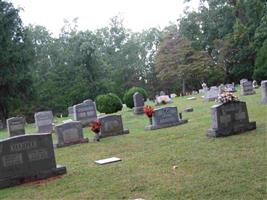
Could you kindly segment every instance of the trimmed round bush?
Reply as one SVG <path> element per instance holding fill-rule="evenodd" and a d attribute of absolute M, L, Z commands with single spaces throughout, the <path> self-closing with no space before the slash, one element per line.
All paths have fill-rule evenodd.
<path fill-rule="evenodd" d="M 110 93 L 105 95 L 100 95 L 96 97 L 96 107 L 99 112 L 102 113 L 108 114 L 117 112 L 118 111 L 122 110 L 123 105 L 120 99 L 116 94 Z"/>
<path fill-rule="evenodd" d="M 145 102 L 147 100 L 147 96 L 148 96 L 146 91 L 143 88 L 139 87 L 133 87 L 127 91 L 124 95 L 123 100 L 125 104 L 126 104 L 128 108 L 133 108 L 134 106 L 133 95 L 137 92 L 138 92 L 143 95 L 144 99 Z"/>

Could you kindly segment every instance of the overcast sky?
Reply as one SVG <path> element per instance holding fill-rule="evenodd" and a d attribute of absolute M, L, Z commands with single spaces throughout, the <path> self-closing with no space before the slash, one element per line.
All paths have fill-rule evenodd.
<path fill-rule="evenodd" d="M 198 0 L 193 0 L 193 2 L 189 4 L 188 3 L 184 4 L 184 0 L 8 0 L 13 3 L 15 7 L 21 7 L 24 9 L 19 13 L 23 21 L 24 25 L 32 24 L 45 26 L 45 27 L 56 36 L 59 32 L 63 25 L 64 19 L 72 20 L 74 18 L 78 17 L 78 29 L 83 30 L 89 29 L 90 30 L 94 30 L 108 25 L 111 17 L 120 14 L 124 20 L 124 26 L 133 30 L 134 31 L 140 31 L 152 27 L 163 27 L 169 24 L 170 21 L 174 22 L 178 18 L 183 15 L 183 11 L 187 5 L 192 9 L 198 8 Z"/>

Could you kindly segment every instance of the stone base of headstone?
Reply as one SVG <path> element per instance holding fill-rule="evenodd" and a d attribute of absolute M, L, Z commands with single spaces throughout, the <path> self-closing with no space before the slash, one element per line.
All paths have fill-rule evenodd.
<path fill-rule="evenodd" d="M 221 130 L 213 128 L 207 130 L 207 136 L 212 137 L 223 137 L 237 134 L 252 130 L 256 129 L 256 122 L 250 122 L 246 124 L 239 127 L 237 127 L 234 129 L 226 129 L 228 128 Z"/>
<path fill-rule="evenodd" d="M 107 135 L 101 134 L 101 131 L 100 134 L 100 138 L 104 138 L 107 137 L 120 135 L 129 134 L 129 130 L 127 129 L 125 129 L 122 131 L 110 133 L 108 135 L 106 134 Z"/>
<path fill-rule="evenodd" d="M 140 114 L 144 114 L 144 107 L 143 106 L 141 107 L 135 107 L 133 108 L 134 114 L 138 114 L 136 115 Z"/>
<path fill-rule="evenodd" d="M 251 91 L 243 92 L 241 90 L 241 95 L 244 96 L 249 95 L 253 95 L 257 93 L 255 91 Z"/>
<path fill-rule="evenodd" d="M 32 175 L 25 177 L 14 177 L 4 178 L 0 179 L 0 189 L 14 186 L 29 182 L 45 179 L 65 174 L 67 173 L 66 167 L 65 166 L 57 165 L 57 167 L 50 170 L 44 171 L 40 172 L 42 173 L 35 174 L 33 173 Z"/>
<path fill-rule="evenodd" d="M 145 130 L 154 130 L 164 128 L 175 126 L 176 126 L 187 123 L 189 121 L 185 119 L 186 120 L 180 120 L 179 122 L 166 124 L 162 125 L 149 125 L 145 127 Z"/>
<path fill-rule="evenodd" d="M 80 139 L 76 141 L 69 142 L 62 144 L 55 144 L 54 146 L 55 148 L 59 148 L 68 146 L 77 144 L 88 143 L 89 141 L 89 139 L 87 138 L 83 138 L 81 139 Z"/>
<path fill-rule="evenodd" d="M 185 108 L 184 111 L 185 112 L 193 112 L 194 111 L 192 107 L 187 107 L 189 108 Z"/>
<path fill-rule="evenodd" d="M 204 101 L 207 102 L 211 101 L 215 101 L 218 97 L 206 98 L 204 96 Z"/>

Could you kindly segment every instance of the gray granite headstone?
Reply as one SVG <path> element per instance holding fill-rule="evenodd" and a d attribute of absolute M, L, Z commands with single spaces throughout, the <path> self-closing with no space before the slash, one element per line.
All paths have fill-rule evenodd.
<path fill-rule="evenodd" d="M 73 107 L 74 106 L 69 106 L 68 109 L 68 117 L 74 118 L 73 117 L 73 112 L 74 114 Z"/>
<path fill-rule="evenodd" d="M 219 94 L 223 94 L 221 93 L 225 92 L 225 87 L 222 83 L 218 88 L 219 92 Z"/>
<path fill-rule="evenodd" d="M 225 90 L 228 92 L 236 92 L 235 85 L 234 83 L 230 84 L 226 84 L 225 86 Z"/>
<path fill-rule="evenodd" d="M 39 112 L 35 113 L 34 117 L 35 119 L 35 124 L 37 128 L 37 132 L 40 133 L 51 133 L 53 130 L 53 115 L 52 111 L 41 111 L 43 112 Z"/>
<path fill-rule="evenodd" d="M 94 102 L 90 99 L 87 99 L 82 102 L 84 103 L 92 103 Z"/>
<path fill-rule="evenodd" d="M 11 137 L 20 135 L 24 135 L 25 133 L 25 121 L 23 117 L 14 117 L 7 119 L 6 124 L 7 122 L 7 129 L 10 136 Z"/>
<path fill-rule="evenodd" d="M 97 116 L 96 107 L 95 103 L 92 101 L 86 101 L 82 103 L 74 106 L 74 114 L 73 112 L 74 117 L 73 117 L 75 121 L 80 121 L 82 123 L 83 127 L 87 126 L 92 122 L 96 120 L 97 120 Z"/>
<path fill-rule="evenodd" d="M 134 107 L 134 114 L 143 114 L 144 112 L 144 99 L 143 95 L 137 92 L 133 95 Z"/>
<path fill-rule="evenodd" d="M 264 104 L 267 104 L 267 80 L 265 80 L 261 82 L 261 88 L 262 98 L 261 102 Z"/>
<path fill-rule="evenodd" d="M 162 96 L 166 95 L 164 91 L 160 91 L 160 96 Z"/>
<path fill-rule="evenodd" d="M 106 115 L 98 118 L 98 119 L 101 124 L 100 133 L 100 137 L 102 138 L 110 136 L 114 136 L 118 135 L 127 134 L 129 133 L 129 130 L 128 129 L 124 129 L 123 126 L 121 115 Z"/>
<path fill-rule="evenodd" d="M 55 126 L 55 130 L 57 137 L 57 142 L 56 147 L 61 147 L 68 146 L 73 144 L 82 143 L 86 143 L 89 141 L 88 138 L 84 138 L 82 125 L 80 122 L 76 121 L 73 121 L 65 123 Z"/>
<path fill-rule="evenodd" d="M 219 94 L 219 88 L 215 86 L 214 86 L 210 88 L 210 90 L 204 92 L 204 101 L 213 101 L 217 99 Z"/>
<path fill-rule="evenodd" d="M 216 137 L 223 136 L 227 136 L 251 130 L 256 129 L 256 122 L 249 122 L 249 118 L 247 110 L 247 107 L 245 102 L 230 102 L 228 103 L 215 105 L 211 107 L 212 127 L 207 132 L 207 136 Z"/>
<path fill-rule="evenodd" d="M 243 81 L 240 86 L 241 95 L 251 95 L 255 94 L 255 92 L 251 81 Z"/>
<path fill-rule="evenodd" d="M 240 80 L 240 86 L 243 82 L 247 82 L 248 80 L 244 78 Z"/>
<path fill-rule="evenodd" d="M 39 134 L 23 135 L 10 138 L 2 140 L 0 140 L 0 188 L 8 187 L 20 184 L 25 181 L 43 179 L 48 178 L 54 176 L 61 175 L 66 173 L 66 168 L 63 166 L 56 165 L 56 163 L 53 145 L 52 139 L 52 135 L 47 133 L 48 134 Z"/>
<path fill-rule="evenodd" d="M 186 123 L 188 122 L 187 120 L 183 120 L 178 116 L 178 112 L 177 107 L 163 107 L 165 108 L 161 108 L 155 109 L 155 111 L 152 117 L 152 124 L 147 126 L 146 129 L 147 130 L 151 130 L 163 128 L 174 126 Z"/>

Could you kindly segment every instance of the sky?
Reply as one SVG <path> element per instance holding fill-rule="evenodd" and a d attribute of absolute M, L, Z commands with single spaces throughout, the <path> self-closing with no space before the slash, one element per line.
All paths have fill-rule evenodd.
<path fill-rule="evenodd" d="M 198 0 L 194 0 L 190 3 L 184 3 L 184 0 L 9 0 L 9 2 L 13 3 L 16 8 L 20 7 L 23 9 L 20 13 L 24 25 L 32 24 L 45 26 L 49 31 L 55 35 L 59 34 L 61 29 L 64 24 L 64 18 L 71 21 L 78 16 L 78 30 L 95 30 L 102 27 L 108 26 L 110 22 L 110 18 L 119 14 L 124 20 L 124 26 L 134 31 L 140 31 L 153 27 L 163 28 L 169 24 L 169 22 L 175 22 L 180 17 L 181 17 L 186 6 L 189 6 L 190 9 L 196 9 L 198 6 Z"/>

